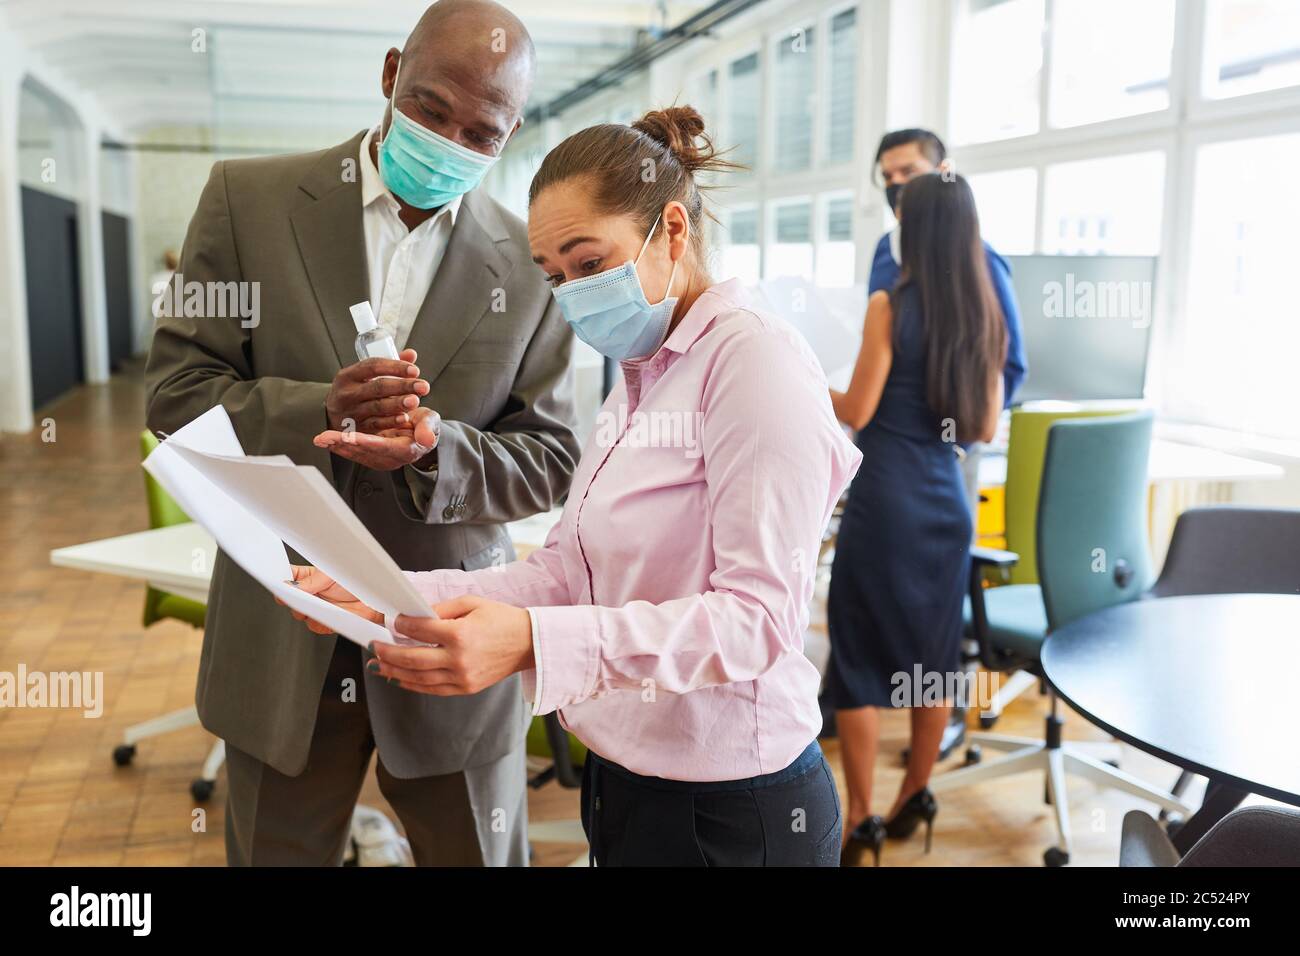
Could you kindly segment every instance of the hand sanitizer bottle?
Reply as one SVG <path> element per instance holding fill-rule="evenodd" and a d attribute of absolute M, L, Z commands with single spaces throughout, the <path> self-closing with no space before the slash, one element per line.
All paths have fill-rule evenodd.
<path fill-rule="evenodd" d="M 383 358 L 398 360 L 399 356 L 393 337 L 389 331 L 379 326 L 368 301 L 363 301 L 350 307 L 350 313 L 358 333 L 355 343 L 356 352 L 360 360 L 371 358 Z"/>

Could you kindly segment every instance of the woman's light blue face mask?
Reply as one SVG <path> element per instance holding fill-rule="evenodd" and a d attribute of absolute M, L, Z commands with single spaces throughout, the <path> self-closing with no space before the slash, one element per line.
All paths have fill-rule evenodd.
<path fill-rule="evenodd" d="M 569 281 L 553 288 L 551 292 L 577 337 L 602 354 L 618 361 L 643 358 L 657 351 L 664 341 L 678 298 L 670 296 L 678 262 L 673 262 L 665 295 L 656 305 L 648 304 L 636 268 L 663 216 L 659 216 L 655 221 L 636 258 L 619 267 Z"/>
<path fill-rule="evenodd" d="M 390 98 L 390 125 L 378 148 L 379 171 L 387 188 L 405 203 L 419 209 L 438 208 L 476 187 L 497 159 L 464 147 L 428 129 L 397 110 L 394 100 L 401 67 L 400 59 Z"/>

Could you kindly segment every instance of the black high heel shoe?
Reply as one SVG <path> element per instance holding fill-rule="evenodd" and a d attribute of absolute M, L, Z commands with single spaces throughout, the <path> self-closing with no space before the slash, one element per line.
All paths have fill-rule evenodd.
<path fill-rule="evenodd" d="M 873 815 L 866 818 L 853 829 L 841 855 L 841 865 L 857 865 L 864 851 L 869 849 L 873 852 L 875 866 L 879 866 L 882 846 L 886 835 L 885 824 L 882 817 Z"/>
<path fill-rule="evenodd" d="M 926 825 L 925 852 L 930 853 L 933 820 L 937 814 L 938 804 L 932 792 L 926 787 L 913 794 L 890 820 L 883 825 L 887 836 L 893 839 L 904 839 L 910 837 L 923 820 Z"/>

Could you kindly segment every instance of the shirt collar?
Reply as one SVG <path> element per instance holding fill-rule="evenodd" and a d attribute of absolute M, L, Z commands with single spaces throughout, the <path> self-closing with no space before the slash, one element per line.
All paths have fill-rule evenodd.
<path fill-rule="evenodd" d="M 359 159 L 363 209 L 373 203 L 384 199 L 395 213 L 399 208 L 397 201 L 384 183 L 375 163 L 371 157 L 370 146 L 379 131 L 377 127 L 367 132 L 361 141 Z M 437 215 L 448 214 L 454 227 L 463 196 L 457 196 L 438 211 Z"/>
<path fill-rule="evenodd" d="M 717 316 L 731 309 L 748 306 L 748 298 L 740 279 L 732 279 L 707 288 L 698 298 L 658 350 L 650 355 L 638 360 L 623 360 L 620 364 L 625 373 L 640 374 L 641 369 L 657 359 L 667 360 L 666 351 L 684 355 L 709 327 Z"/>
<path fill-rule="evenodd" d="M 746 305 L 748 300 L 740 280 L 735 278 L 710 286 L 698 298 L 665 341 L 663 347 L 679 354 L 685 354 L 719 314 Z"/>

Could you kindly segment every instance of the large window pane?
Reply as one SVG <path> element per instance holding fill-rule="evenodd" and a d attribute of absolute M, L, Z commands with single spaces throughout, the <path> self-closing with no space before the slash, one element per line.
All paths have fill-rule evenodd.
<path fill-rule="evenodd" d="M 765 260 L 764 277 L 793 276 L 813 277 L 812 203 L 805 200 L 773 205 L 773 241 Z"/>
<path fill-rule="evenodd" d="M 1037 172 L 1031 168 L 1022 168 L 970 175 L 967 179 L 976 198 L 982 238 L 1000 253 L 1010 255 L 1031 254 L 1034 250 L 1037 190 Z"/>
<path fill-rule="evenodd" d="M 721 279 L 738 278 L 747 284 L 757 283 L 760 277 L 760 226 L 759 213 L 757 207 L 745 207 L 731 210 L 724 218 L 725 228 L 721 250 L 721 273 L 717 278 Z"/>
<path fill-rule="evenodd" d="M 1168 363 L 1165 392 L 1170 412 L 1220 427 L 1300 439 L 1295 362 L 1300 353 L 1300 334 L 1295 291 L 1296 254 L 1295 225 L 1300 219 L 1300 190 L 1288 187 L 1281 171 L 1300 167 L 1300 133 L 1267 138 L 1206 145 L 1197 151 L 1186 300 L 1175 319 L 1180 325 L 1169 339 L 1176 354 Z"/>
<path fill-rule="evenodd" d="M 856 68 L 857 43 L 856 38 L 856 9 L 851 8 L 834 15 L 830 25 L 830 51 L 826 149 L 826 160 L 830 163 L 850 162 L 854 152 Z"/>
<path fill-rule="evenodd" d="M 1295 0 L 1210 0 L 1207 10 L 1204 94 L 1214 98 L 1228 97 L 1291 86 L 1300 85 L 1300 3 Z"/>
<path fill-rule="evenodd" d="M 758 153 L 760 81 L 758 53 L 753 53 L 731 63 L 729 69 L 728 106 L 728 137 L 734 150 L 731 158 L 736 162 L 751 168 L 755 165 Z"/>
<path fill-rule="evenodd" d="M 775 91 L 775 123 L 773 141 L 773 164 L 778 173 L 805 170 L 811 166 L 814 111 L 815 54 L 814 49 L 815 32 L 812 27 L 794 31 L 777 45 L 773 79 Z"/>
<path fill-rule="evenodd" d="M 706 130 L 711 137 L 716 135 L 718 127 L 717 107 L 718 99 L 718 71 L 714 69 L 697 77 L 689 88 L 689 105 L 693 105 L 703 118 Z M 717 180 L 717 174 L 710 172 L 704 172 L 697 175 L 700 183 L 705 186 L 713 185 Z"/>
<path fill-rule="evenodd" d="M 1175 16 L 1175 0 L 1055 0 L 1052 10 L 1050 124 L 1056 127 L 1068 127 L 1165 109 L 1169 106 L 1169 79 Z"/>
<path fill-rule="evenodd" d="M 706 130 L 716 130 L 718 121 L 717 112 L 717 99 L 718 73 L 716 69 L 699 76 L 692 85 L 690 105 L 694 106 L 704 119 Z"/>
<path fill-rule="evenodd" d="M 1154 255 L 1159 253 L 1164 185 L 1164 155 L 1161 151 L 1062 163 L 1047 167 L 1044 184 L 1043 251 L 1050 254 Z"/>
<path fill-rule="evenodd" d="M 1044 0 L 960 0 L 954 29 L 950 124 L 955 142 L 964 143 L 989 141 L 1036 133 L 1039 128 L 1039 89 L 1043 58 L 1042 35 L 1044 20 Z"/>
<path fill-rule="evenodd" d="M 856 249 L 853 240 L 853 198 L 849 196 L 834 196 L 824 200 L 823 233 L 816 250 L 816 284 L 821 287 L 846 287 L 854 284 Z"/>

